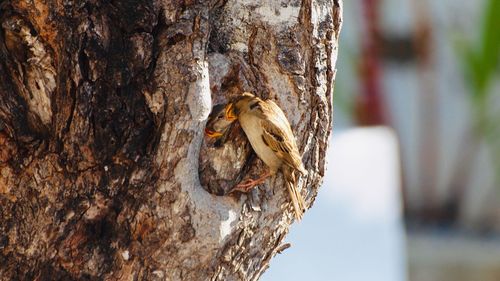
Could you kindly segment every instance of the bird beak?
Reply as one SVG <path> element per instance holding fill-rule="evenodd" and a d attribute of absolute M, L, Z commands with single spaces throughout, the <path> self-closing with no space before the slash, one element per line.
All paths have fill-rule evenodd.
<path fill-rule="evenodd" d="M 237 118 L 238 117 L 234 114 L 233 105 L 234 104 L 230 103 L 226 105 L 225 110 L 225 116 L 226 120 L 231 121 L 231 122 L 236 120 Z"/>
<path fill-rule="evenodd" d="M 219 132 L 213 131 L 207 128 L 205 128 L 205 134 L 209 137 L 214 138 L 221 137 L 223 134 Z"/>

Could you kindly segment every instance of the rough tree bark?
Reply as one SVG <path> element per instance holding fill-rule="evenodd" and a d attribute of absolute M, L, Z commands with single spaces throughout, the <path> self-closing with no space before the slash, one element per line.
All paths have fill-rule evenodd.
<path fill-rule="evenodd" d="M 244 90 L 274 99 L 285 111 L 292 125 L 309 174 L 299 182 L 308 205 L 312 204 L 324 172 L 325 153 L 332 124 L 332 99 L 338 38 L 341 25 L 341 0 L 319 0 L 251 1 L 247 0 L 181 1 L 5 0 L 0 5 L 0 280 L 257 280 L 282 245 L 293 215 L 280 174 L 249 194 L 214 195 L 211 187 L 228 186 L 262 165 L 258 160 L 250 162 L 245 138 L 237 137 L 217 146 L 204 139 L 203 128 L 212 104 L 224 102 Z"/>

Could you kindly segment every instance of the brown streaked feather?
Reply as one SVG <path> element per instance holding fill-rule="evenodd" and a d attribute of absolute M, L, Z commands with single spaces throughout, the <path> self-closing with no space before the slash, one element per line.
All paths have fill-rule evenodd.
<path fill-rule="evenodd" d="M 278 157 L 283 160 L 286 165 L 303 172 L 304 170 L 299 152 L 289 123 L 281 109 L 272 101 L 266 101 L 263 107 L 263 113 L 264 117 L 260 124 L 264 130 L 263 137 L 265 143 L 274 151 L 275 151 Z"/>

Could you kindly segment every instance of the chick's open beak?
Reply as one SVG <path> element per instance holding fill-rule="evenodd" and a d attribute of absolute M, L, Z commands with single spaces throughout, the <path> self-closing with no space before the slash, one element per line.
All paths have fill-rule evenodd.
<path fill-rule="evenodd" d="M 225 118 L 229 121 L 234 121 L 238 118 L 237 117 L 234 113 L 233 103 L 232 105 L 232 103 L 228 103 L 225 108 Z"/>
<path fill-rule="evenodd" d="M 215 138 L 222 136 L 223 134 L 219 132 L 213 131 L 207 128 L 205 128 L 205 133 L 208 137 Z"/>

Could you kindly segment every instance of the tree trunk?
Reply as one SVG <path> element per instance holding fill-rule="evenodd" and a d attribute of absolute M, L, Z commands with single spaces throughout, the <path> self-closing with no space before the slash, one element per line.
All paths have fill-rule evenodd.
<path fill-rule="evenodd" d="M 294 129 L 308 174 L 299 184 L 309 206 L 314 200 L 324 172 L 325 153 L 332 125 L 332 99 L 341 15 L 341 0 L 275 1 L 91 1 L 6 1 L 0 5 L 0 280 L 257 280 L 279 249 L 293 219 L 293 212 L 280 174 L 248 194 L 215 195 L 213 188 L 226 187 L 262 168 L 260 160 L 252 161 L 245 138 L 235 137 L 222 144 L 215 144 L 204 138 L 203 129 L 212 104 L 226 102 L 243 91 L 252 92 L 261 97 L 274 99 L 284 110 Z"/>

